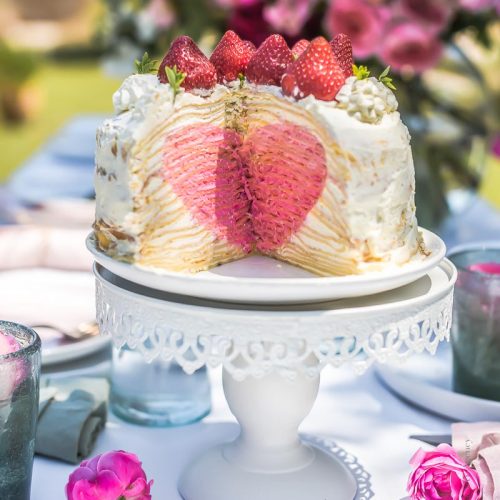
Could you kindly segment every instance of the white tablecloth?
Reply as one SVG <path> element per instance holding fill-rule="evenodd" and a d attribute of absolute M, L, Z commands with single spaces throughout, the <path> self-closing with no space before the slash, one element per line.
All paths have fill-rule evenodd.
<path fill-rule="evenodd" d="M 374 498 L 382 500 L 397 500 L 405 497 L 405 486 L 409 471 L 408 460 L 421 444 L 407 438 L 411 433 L 449 433 L 449 421 L 430 415 L 403 402 L 383 387 L 372 370 L 360 378 L 347 368 L 338 369 L 326 368 L 322 373 L 321 387 L 315 406 L 300 428 L 302 432 L 331 437 L 341 446 L 358 458 L 361 464 L 371 475 Z M 213 411 L 202 423 L 177 428 L 149 428 L 130 425 L 112 416 L 98 442 L 95 453 L 118 449 L 123 449 L 138 454 L 149 477 L 155 479 L 152 491 L 153 500 L 180 500 L 175 483 L 183 467 L 200 452 L 216 443 L 233 438 L 238 432 L 237 426 L 224 398 L 219 369 L 209 373 L 212 381 Z M 56 500 L 64 498 L 64 488 L 68 476 L 74 467 L 44 458 L 36 457 L 34 466 L 32 489 L 32 500 Z"/>

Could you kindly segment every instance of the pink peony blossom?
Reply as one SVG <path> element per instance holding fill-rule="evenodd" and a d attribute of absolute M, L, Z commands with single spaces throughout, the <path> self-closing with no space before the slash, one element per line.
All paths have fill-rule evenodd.
<path fill-rule="evenodd" d="M 325 19 L 325 27 L 331 36 L 341 33 L 347 34 L 351 38 L 353 49 L 353 54 L 359 58 L 365 58 L 376 53 L 379 49 L 386 22 L 388 19 L 389 12 L 385 7 L 373 5 L 361 0 L 332 0 Z"/>
<path fill-rule="evenodd" d="M 395 3 L 396 14 L 399 12 L 404 16 L 410 20 L 420 23 L 428 29 L 438 32 L 444 29 L 448 24 L 457 7 L 457 0 L 401 0 Z"/>
<path fill-rule="evenodd" d="M 276 0 L 273 4 L 267 5 L 264 9 L 264 18 L 271 26 L 274 30 L 292 37 L 297 36 L 310 16 L 313 8 L 318 0 Z"/>
<path fill-rule="evenodd" d="M 390 65 L 392 69 L 399 72 L 412 71 L 419 73 L 436 65 L 441 56 L 443 48 L 440 40 L 432 33 L 419 24 L 411 22 L 404 22 L 404 23 L 396 25 L 389 29 L 384 38 L 380 53 L 380 57 L 384 63 Z"/>
<path fill-rule="evenodd" d="M 482 491 L 478 473 L 463 462 L 452 447 L 446 444 L 441 444 L 433 451 L 426 451 L 419 449 L 409 462 L 415 468 L 408 479 L 407 489 L 412 500 L 438 500 L 442 499 L 453 500 L 480 500 Z"/>
<path fill-rule="evenodd" d="M 134 454 L 121 451 L 111 451 L 82 462 L 78 468 L 70 474 L 66 489 L 67 500 L 151 500 L 150 489 L 153 481 L 148 482 L 138 457 Z"/>

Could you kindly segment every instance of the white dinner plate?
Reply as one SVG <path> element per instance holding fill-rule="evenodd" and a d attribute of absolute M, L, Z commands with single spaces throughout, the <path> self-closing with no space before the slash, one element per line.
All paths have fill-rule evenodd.
<path fill-rule="evenodd" d="M 402 398 L 424 409 L 457 421 L 500 421 L 500 402 L 493 401 L 469 396 L 458 393 L 452 392 L 452 369 L 451 348 L 448 343 L 442 343 L 439 347 L 435 356 L 429 354 L 415 355 L 399 366 L 379 365 L 375 369 L 378 375 L 386 385 Z"/>
<path fill-rule="evenodd" d="M 119 261 L 108 256 L 97 248 L 93 232 L 87 239 L 87 246 L 98 263 L 113 273 L 125 279 L 150 288 L 178 294 L 231 302 L 281 304 L 308 303 L 370 295 L 397 288 L 412 282 L 423 276 L 443 259 L 446 251 L 445 245 L 439 237 L 427 230 L 421 229 L 429 255 L 415 259 L 404 265 L 378 272 L 336 277 L 320 277 L 299 268 L 265 256 L 251 256 L 195 274 L 188 274 L 143 268 L 137 265 Z"/>
<path fill-rule="evenodd" d="M 68 343 L 61 342 L 44 346 L 42 341 L 42 365 L 47 366 L 75 360 L 86 357 L 99 351 L 109 345 L 111 337 L 98 335 L 89 338 L 74 342 Z"/>
<path fill-rule="evenodd" d="M 59 329 L 73 329 L 80 323 L 95 320 L 95 280 L 90 272 L 67 271 L 51 269 L 36 268 L 34 269 L 17 269 L 0 272 L 0 318 L 29 326 L 40 325 L 50 325 L 50 328 L 34 327 L 42 341 L 42 364 L 46 366 L 85 357 L 102 349 L 110 343 L 109 337 L 96 336 L 76 341 L 70 340 L 60 333 Z"/>

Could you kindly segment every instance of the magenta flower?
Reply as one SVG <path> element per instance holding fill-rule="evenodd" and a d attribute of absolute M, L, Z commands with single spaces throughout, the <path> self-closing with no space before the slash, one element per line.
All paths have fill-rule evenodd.
<path fill-rule="evenodd" d="M 329 34 L 333 36 L 340 33 L 344 33 L 350 37 L 352 44 L 354 57 L 365 58 L 376 53 L 379 49 L 386 22 L 388 21 L 389 11 L 384 7 L 370 4 L 362 0 L 332 0 L 325 19 L 325 27 Z"/>
<path fill-rule="evenodd" d="M 381 58 L 385 64 L 390 65 L 393 70 L 401 72 L 408 71 L 419 73 L 436 65 L 441 56 L 443 48 L 440 40 L 431 32 L 419 24 L 411 22 L 404 22 L 389 29 L 384 38 L 380 53 Z"/>
<path fill-rule="evenodd" d="M 414 469 L 409 478 L 407 488 L 412 500 L 480 500 L 482 492 L 478 472 L 466 465 L 451 446 L 441 443 L 434 451 L 426 451 L 419 449 L 411 459 L 410 463 Z"/>
<path fill-rule="evenodd" d="M 277 1 L 265 7 L 263 12 L 264 18 L 271 26 L 274 30 L 292 37 L 297 36 L 310 16 L 313 8 L 318 0 L 275 0 Z"/>
<path fill-rule="evenodd" d="M 95 457 L 89 460 L 82 461 L 79 467 L 72 472 L 66 486 L 67 500 L 151 500 L 150 489 L 153 481 L 148 482 L 138 457 L 134 454 L 123 451 L 111 451 Z"/>
<path fill-rule="evenodd" d="M 455 11 L 457 6 L 457 0 L 401 0 L 395 3 L 395 8 L 400 11 L 402 15 L 413 21 L 420 23 L 428 29 L 435 31 L 441 31 L 446 27 Z"/>

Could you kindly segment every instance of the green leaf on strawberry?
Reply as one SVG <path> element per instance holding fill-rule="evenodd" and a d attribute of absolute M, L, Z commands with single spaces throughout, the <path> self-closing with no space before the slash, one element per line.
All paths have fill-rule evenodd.
<path fill-rule="evenodd" d="M 150 58 L 148 52 L 145 52 L 143 55 L 141 60 L 135 60 L 135 66 L 137 74 L 148 74 L 156 70 L 157 61 Z"/>
<path fill-rule="evenodd" d="M 168 66 L 165 67 L 165 72 L 169 83 L 173 91 L 174 95 L 174 99 L 178 93 L 180 88 L 186 77 L 186 73 L 178 71 L 176 64 L 172 68 Z"/>

